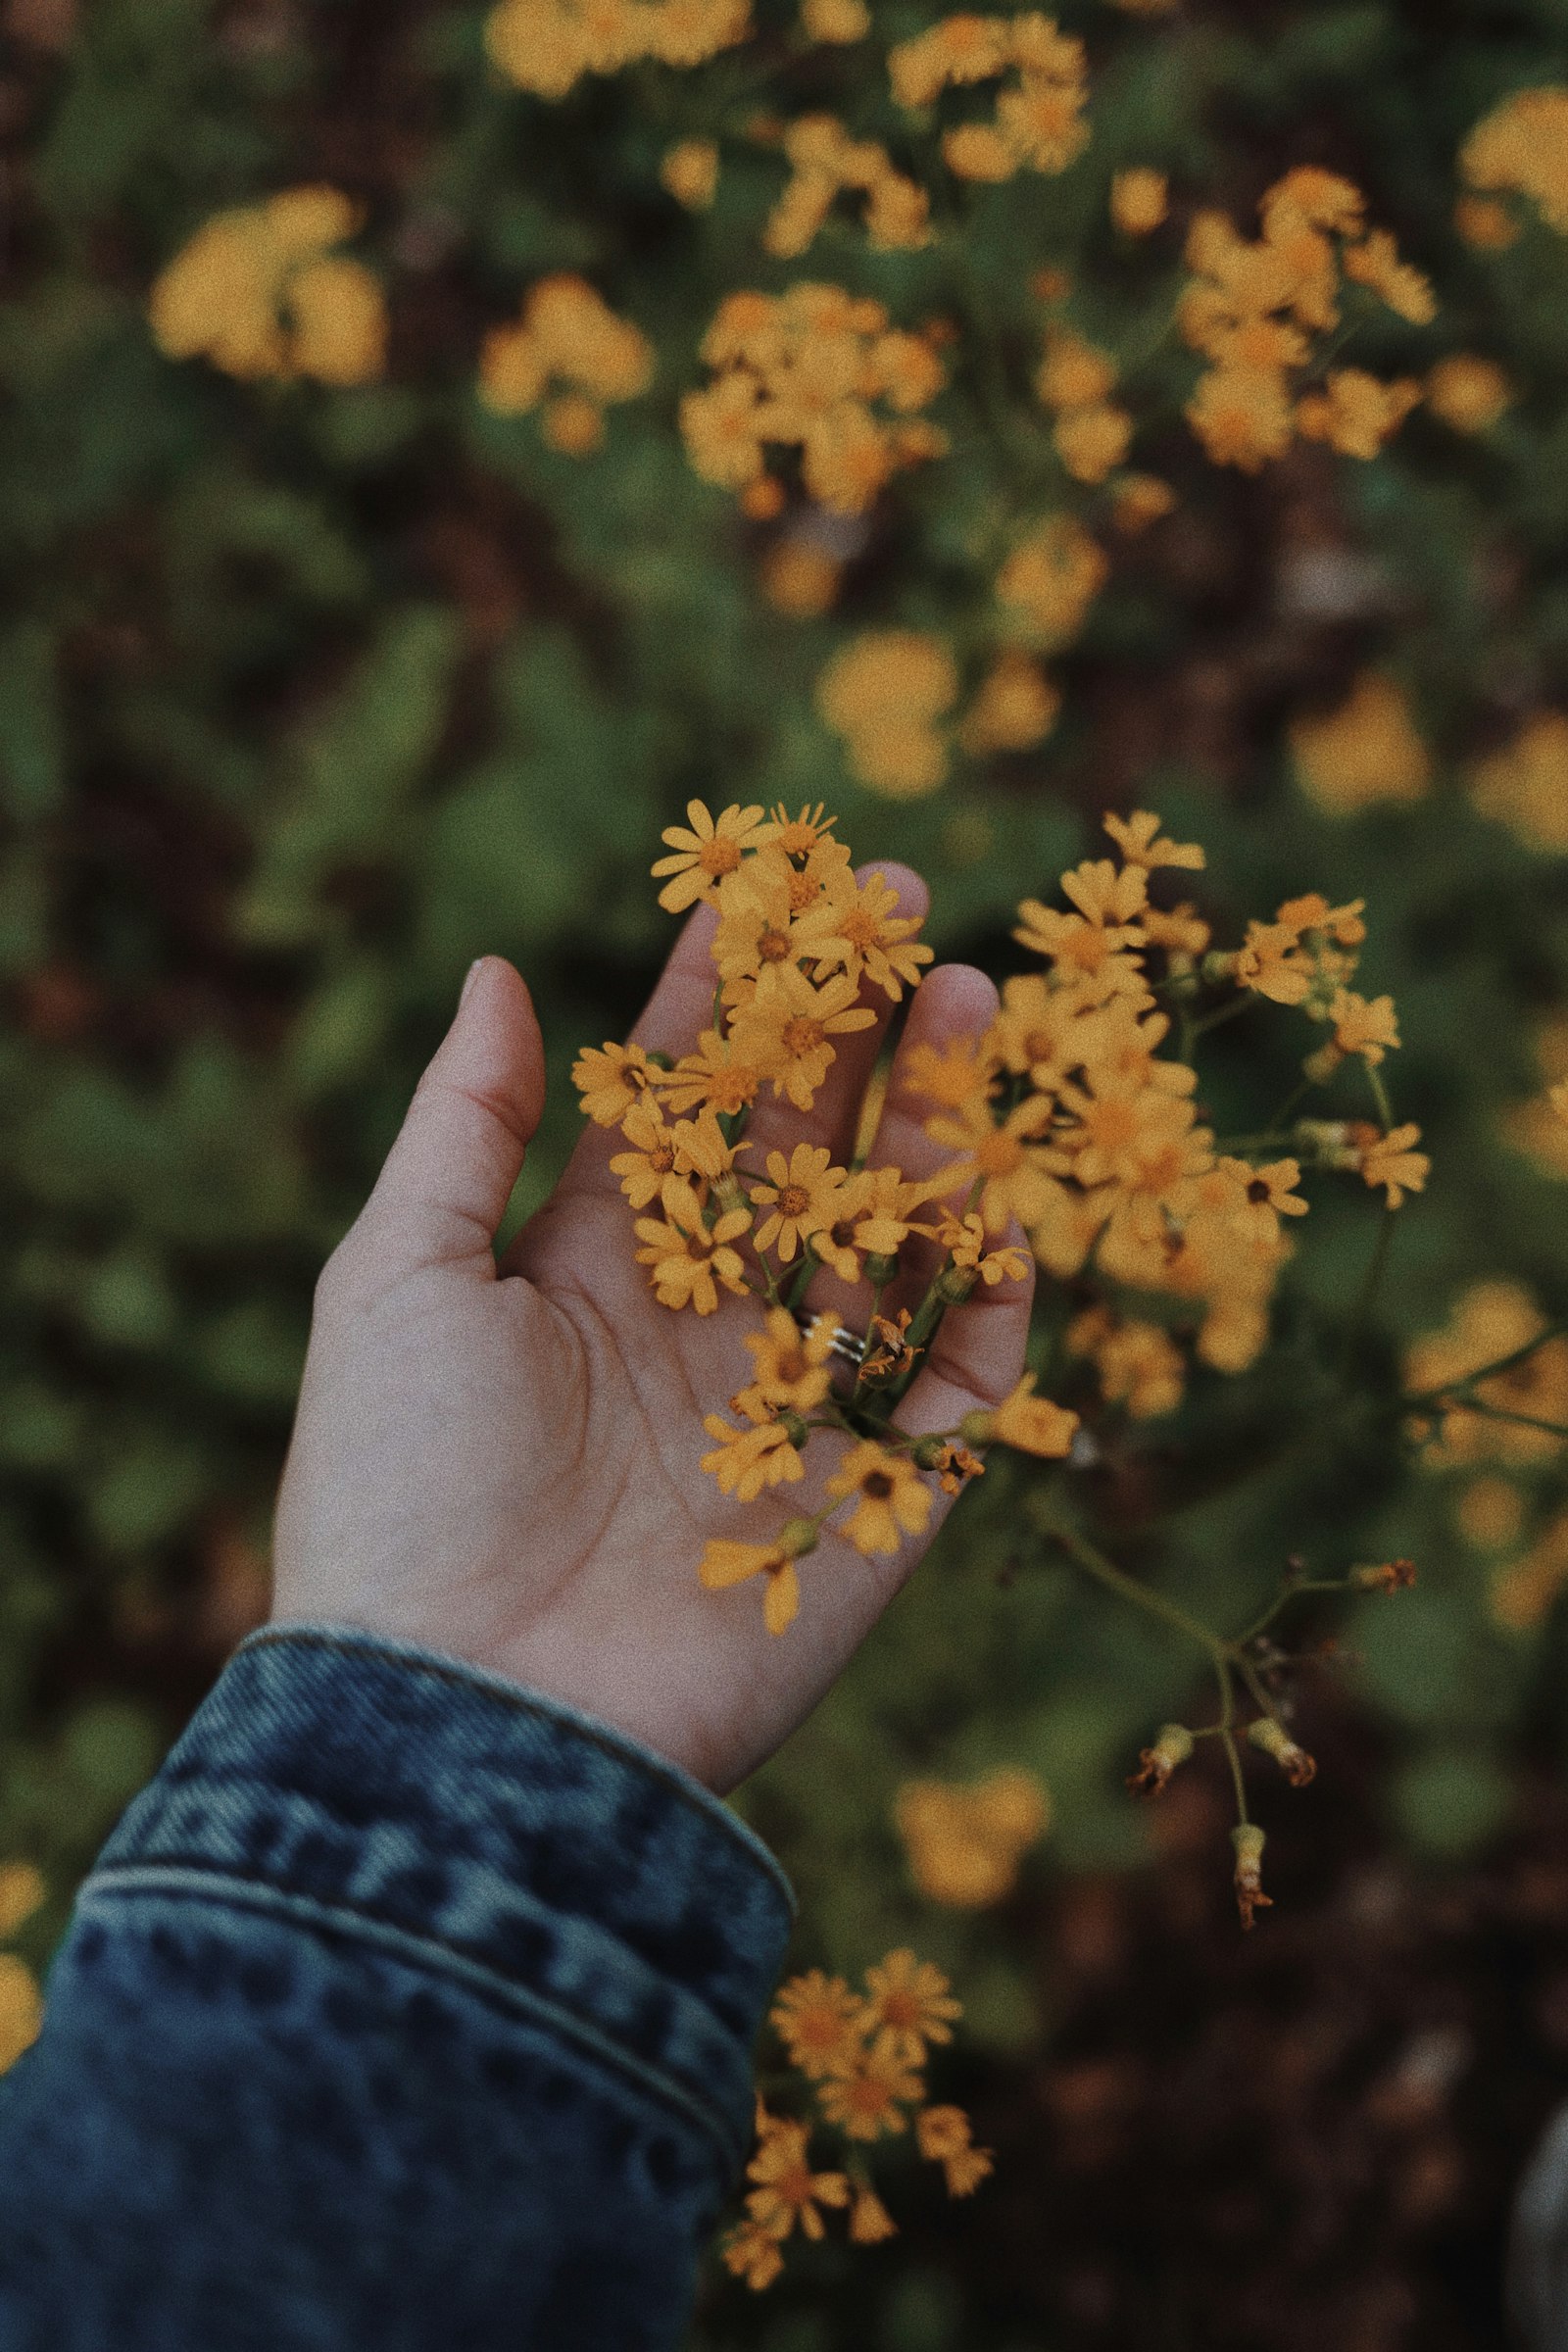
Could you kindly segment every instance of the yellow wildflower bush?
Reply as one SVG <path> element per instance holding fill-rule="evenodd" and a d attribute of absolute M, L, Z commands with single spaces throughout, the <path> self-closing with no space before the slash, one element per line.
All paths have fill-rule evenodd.
<path fill-rule="evenodd" d="M 1473 189 L 1521 195 L 1534 202 L 1545 223 L 1560 233 L 1568 234 L 1568 87 L 1549 85 L 1514 92 L 1473 128 L 1465 142 L 1460 159 L 1462 173 Z"/>
<path fill-rule="evenodd" d="M 1471 783 L 1471 796 L 1478 810 L 1511 829 L 1530 848 L 1546 855 L 1568 851 L 1568 714 L 1545 710 L 1528 722 L 1512 742 L 1477 764 Z"/>
<path fill-rule="evenodd" d="M 655 59 L 674 67 L 693 68 L 744 39 L 750 28 L 749 0 L 503 0 L 486 21 L 485 41 L 489 56 L 501 73 L 518 87 L 554 101 L 564 98 L 585 74 L 609 75 L 642 60 Z"/>
<path fill-rule="evenodd" d="M 1048 1832 L 1052 1818 L 1052 1798 L 1037 1775 L 1022 1767 L 1001 1767 L 969 1785 L 924 1779 L 908 1781 L 898 1791 L 894 1817 L 913 1884 L 930 1901 L 956 1910 L 979 1909 L 1003 1900 L 1015 1886 L 1023 1857 Z"/>
<path fill-rule="evenodd" d="M 604 409 L 641 396 L 652 380 L 657 357 L 651 344 L 633 324 L 617 318 L 584 279 L 563 273 L 538 281 L 530 290 L 517 322 L 490 330 L 480 359 L 479 397 L 484 406 L 500 416 L 524 415 L 543 405 L 542 428 L 548 441 L 565 454 L 580 455 L 597 446 L 604 433 Z"/>
<path fill-rule="evenodd" d="M 1320 716 L 1301 715 L 1294 721 L 1289 735 L 1298 780 L 1309 799 L 1330 816 L 1348 816 L 1383 803 L 1406 804 L 1422 800 L 1431 785 L 1431 760 L 1403 691 L 1391 677 L 1369 671 L 1357 679 L 1348 698 L 1339 709 Z"/>

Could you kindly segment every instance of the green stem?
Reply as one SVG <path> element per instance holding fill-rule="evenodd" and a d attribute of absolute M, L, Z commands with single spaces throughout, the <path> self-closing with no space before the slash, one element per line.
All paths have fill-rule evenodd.
<path fill-rule="evenodd" d="M 1492 1405 L 1480 1399 L 1465 1398 L 1456 1401 L 1455 1408 L 1473 1412 L 1485 1418 L 1534 1430 L 1568 1440 L 1568 1425 L 1559 1424 L 1537 1416 Z"/>
<path fill-rule="evenodd" d="M 1092 1544 L 1072 1530 L 1054 1524 L 1048 1531 L 1088 1574 L 1126 1601 L 1158 1618 L 1206 1652 L 1218 1670 L 1224 1665 L 1227 1643 L 1165 1595 L 1140 1582 L 1116 1566 Z"/>
<path fill-rule="evenodd" d="M 1360 1290 L 1342 1349 L 1339 1370 L 1342 1385 L 1348 1381 L 1366 1330 L 1387 1264 L 1398 1211 L 1389 1207 L 1383 1211 L 1373 1254 Z"/>
<path fill-rule="evenodd" d="M 1540 1349 L 1555 1340 L 1568 1336 L 1568 1320 L 1552 1325 L 1532 1340 L 1506 1354 L 1455 1379 L 1398 1400 L 1400 1411 L 1409 1412 L 1440 1402 L 1475 1386 L 1502 1375 L 1526 1361 Z"/>

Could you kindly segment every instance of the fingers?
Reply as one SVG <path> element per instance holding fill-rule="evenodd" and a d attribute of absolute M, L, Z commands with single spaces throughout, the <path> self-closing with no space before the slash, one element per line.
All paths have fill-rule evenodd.
<path fill-rule="evenodd" d="M 710 955 L 718 920 L 716 909 L 705 905 L 696 907 L 683 927 L 643 1012 L 631 1030 L 629 1041 L 651 1053 L 663 1052 L 675 1058 L 694 1050 L 703 1031 L 712 1025 L 716 975 Z"/>
<path fill-rule="evenodd" d="M 922 1369 L 897 1410 L 898 1423 L 915 1436 L 954 1429 L 968 1411 L 997 1406 L 1013 1391 L 1023 1372 L 1034 1286 L 1033 1266 L 1020 1281 L 1003 1280 L 992 1289 L 980 1284 L 966 1302 L 948 1310 Z M 1022 1247 L 1025 1237 L 1017 1230 L 1007 1236 L 1008 1242 Z"/>
<path fill-rule="evenodd" d="M 798 1142 L 828 1147 L 837 1162 L 847 1161 L 854 1141 L 860 1105 L 895 1006 L 883 991 L 868 980 L 862 983 L 857 1003 L 876 1015 L 864 1029 L 833 1037 L 835 1057 L 808 1112 L 799 1111 L 786 1097 L 775 1097 L 770 1084 L 763 1087 L 748 1128 L 748 1166 L 760 1173 L 768 1150 L 789 1150 Z M 897 916 L 923 919 L 929 906 L 929 893 L 923 880 L 912 868 L 897 863 L 880 862 L 857 868 L 857 880 L 863 884 L 870 873 L 880 872 L 897 895 Z M 911 1005 L 917 1006 L 925 989 L 915 990 Z"/>
<path fill-rule="evenodd" d="M 373 1236 L 375 1259 L 382 1271 L 409 1272 L 432 1265 L 468 1261 L 493 1274 L 490 1248 L 544 1106 L 545 1081 L 543 1047 L 531 1000 L 521 977 L 509 962 L 491 956 L 470 970 L 453 1024 L 422 1078 L 356 1231 Z"/>

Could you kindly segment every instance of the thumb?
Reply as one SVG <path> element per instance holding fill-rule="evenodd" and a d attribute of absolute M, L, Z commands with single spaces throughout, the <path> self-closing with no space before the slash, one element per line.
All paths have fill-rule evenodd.
<path fill-rule="evenodd" d="M 421 1079 L 367 1206 L 365 1221 L 375 1228 L 378 1257 L 403 1271 L 486 1257 L 544 1107 L 545 1074 L 542 1039 L 529 993 L 518 972 L 503 958 L 489 956 L 471 966 L 451 1028 Z"/>

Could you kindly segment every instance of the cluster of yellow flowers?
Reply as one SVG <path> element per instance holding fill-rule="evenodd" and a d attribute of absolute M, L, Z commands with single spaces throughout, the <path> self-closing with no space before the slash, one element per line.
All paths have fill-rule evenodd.
<path fill-rule="evenodd" d="M 1038 11 L 1011 17 L 951 16 L 889 52 L 889 72 L 895 98 L 909 111 L 930 108 L 949 87 L 969 86 L 1016 74 L 1016 82 L 999 95 L 992 122 L 967 122 L 945 132 L 941 151 L 951 171 L 961 177 L 992 182 L 1005 181 L 1024 169 L 1051 175 L 1065 172 L 1089 144 L 1090 132 L 1084 114 L 1088 91 L 1084 46 Z"/>
<path fill-rule="evenodd" d="M 1426 1467 L 1455 1476 L 1454 1513 L 1460 1532 L 1472 1547 L 1493 1559 L 1489 1605 L 1496 1623 L 1517 1631 L 1538 1626 L 1568 1583 L 1568 1513 L 1560 1499 L 1564 1431 L 1568 1429 L 1568 1336 L 1551 1330 L 1527 1288 L 1513 1281 L 1489 1279 L 1466 1290 L 1446 1326 L 1422 1338 L 1409 1349 L 1404 1370 L 1408 1395 L 1433 1400 L 1426 1413 Z"/>
<path fill-rule="evenodd" d="M 1568 88 L 1552 85 L 1516 91 L 1474 127 L 1461 151 L 1460 170 L 1473 189 L 1521 194 L 1534 202 L 1549 227 L 1568 235 Z M 1484 233 L 1472 240 L 1483 245 L 1509 241 L 1480 216 Z"/>
<path fill-rule="evenodd" d="M 967 1157 L 922 1181 L 906 1181 L 897 1166 L 845 1168 L 814 1143 L 768 1150 L 758 1166 L 745 1130 L 763 1094 L 807 1113 L 845 1041 L 875 1021 L 867 992 L 897 1003 L 931 957 L 882 873 L 858 882 L 824 811 L 730 807 L 716 820 L 696 801 L 654 869 L 668 912 L 705 901 L 716 909 L 714 1019 L 693 1051 L 667 1069 L 637 1048 L 612 1045 L 584 1053 L 573 1070 L 589 1117 L 619 1128 L 625 1148 L 611 1159 L 634 1213 L 638 1255 L 662 1305 L 711 1314 L 721 1290 L 766 1302 L 762 1324 L 743 1336 L 751 1374 L 730 1400 L 735 1422 L 715 1412 L 704 1424 L 713 1444 L 702 1466 L 740 1502 L 804 1480 L 803 1452 L 815 1430 L 845 1437 L 816 1511 L 789 1519 L 771 1544 L 710 1540 L 699 1569 L 712 1591 L 760 1576 L 769 1630 L 784 1633 L 800 1607 L 799 1561 L 816 1548 L 826 1525 L 862 1554 L 892 1554 L 930 1522 L 934 1475 L 953 1493 L 982 1466 L 978 1449 L 996 1442 L 1057 1458 L 1069 1450 L 1077 1416 L 1033 1396 L 1030 1377 L 1000 1406 L 940 1435 L 909 1439 L 891 1418 L 949 1308 L 976 1287 L 1021 1276 L 1028 1262 L 1016 1249 L 987 1247 L 982 1184 Z M 823 1265 L 849 1283 L 866 1277 L 878 1295 L 868 1349 L 850 1387 L 834 1388 L 832 1323 L 797 1315 L 809 1278 Z M 909 1241 L 936 1248 L 938 1269 L 914 1309 L 879 1313 Z M 951 1195 L 969 1195 L 960 1209 L 942 1204 Z"/>
<path fill-rule="evenodd" d="M 564 454 L 583 455 L 603 440 L 605 407 L 640 396 L 653 378 L 656 357 L 653 347 L 636 326 L 616 317 L 587 281 L 567 272 L 538 280 L 529 292 L 518 321 L 491 330 L 481 350 L 479 398 L 493 413 L 510 416 L 528 413 L 544 402 L 542 428 L 547 442 Z"/>
<path fill-rule="evenodd" d="M 959 676 L 953 655 L 942 641 L 919 631 L 866 631 L 846 644 L 832 659 L 817 681 L 816 702 L 822 718 L 845 741 L 851 772 L 870 789 L 892 799 L 920 798 L 944 780 L 954 740 L 972 754 L 1028 750 L 1048 736 L 1059 712 L 1060 695 L 1035 662 L 1018 651 L 1003 651 L 981 680 L 961 723 L 950 724 L 948 716 L 959 696 Z"/>
<path fill-rule="evenodd" d="M 1400 1042 L 1392 999 L 1367 1000 L 1350 987 L 1365 930 L 1358 903 L 1335 907 L 1314 893 L 1285 904 L 1233 951 L 1216 950 L 1193 905 L 1155 906 L 1151 877 L 1203 866 L 1202 850 L 1163 838 L 1152 813 L 1104 819 L 1121 860 L 1088 860 L 1062 877 L 1066 910 L 1026 900 L 1016 937 L 1046 967 L 1005 981 L 997 1017 L 973 1044 L 910 1051 L 908 1084 L 931 1104 L 925 1131 L 946 1156 L 936 1173 L 910 1182 L 897 1166 L 837 1166 L 826 1147 L 804 1141 L 757 1156 L 746 1128 L 764 1096 L 808 1112 L 843 1042 L 875 1020 L 868 994 L 898 1003 L 931 957 L 882 873 L 859 882 L 823 810 L 729 807 L 716 820 L 696 801 L 654 869 L 668 912 L 704 902 L 715 908 L 713 1023 L 672 1067 L 637 1048 L 610 1044 L 582 1054 L 573 1071 L 588 1117 L 622 1134 L 611 1163 L 636 1215 L 637 1253 L 662 1305 L 712 1314 L 721 1290 L 766 1302 L 763 1323 L 743 1336 L 752 1370 L 723 1414 L 710 1414 L 704 1469 L 742 1503 L 800 1481 L 813 1431 L 843 1438 L 818 1509 L 790 1518 L 771 1543 L 711 1540 L 699 1572 L 713 1591 L 760 1576 L 769 1630 L 782 1634 L 800 1609 L 799 1561 L 816 1549 L 826 1525 L 861 1553 L 893 1554 L 930 1522 L 933 1474 L 956 1493 L 994 1442 L 1048 1458 L 1069 1453 L 1078 1416 L 1032 1394 L 1032 1375 L 998 1408 L 913 1441 L 891 1418 L 948 1310 L 976 1288 L 1022 1276 L 1028 1261 L 1004 1237 L 1021 1229 L 1041 1265 L 1062 1278 L 1093 1268 L 1111 1296 L 1073 1325 L 1072 1348 L 1095 1363 L 1104 1395 L 1143 1415 L 1170 1409 L 1182 1392 L 1181 1352 L 1164 1325 L 1120 1312 L 1121 1293 L 1163 1295 L 1211 1367 L 1242 1371 L 1265 1344 L 1269 1298 L 1289 1250 L 1284 1222 L 1304 1214 L 1302 1165 L 1357 1174 L 1395 1208 L 1427 1179 L 1417 1127 L 1395 1124 L 1378 1067 Z M 1160 1055 L 1175 1012 L 1187 1040 L 1250 996 L 1300 1010 L 1325 1030 L 1289 1107 L 1353 1058 L 1364 1068 L 1380 1120 L 1304 1119 L 1226 1144 L 1200 1120 L 1192 1063 Z M 872 1327 L 853 1384 L 834 1386 L 834 1329 L 801 1308 L 817 1268 L 874 1289 Z M 910 1243 L 938 1258 L 921 1297 L 892 1319 L 880 1311 Z"/>
<path fill-rule="evenodd" d="M 1297 775 L 1306 795 L 1327 814 L 1346 817 L 1382 803 L 1406 804 L 1422 799 L 1431 783 L 1431 761 L 1404 693 L 1393 679 L 1375 671 L 1359 676 L 1347 702 L 1326 715 L 1297 718 L 1289 733 Z"/>
<path fill-rule="evenodd" d="M 745 39 L 751 29 L 748 0 L 501 0 L 486 23 L 486 48 L 496 67 L 517 86 L 553 101 L 565 97 L 585 74 L 611 74 L 642 59 L 656 59 L 675 67 L 692 68 Z"/>
<path fill-rule="evenodd" d="M 714 380 L 681 401 L 681 425 L 691 463 L 704 479 L 743 493 L 743 506 L 755 517 L 778 512 L 784 502 L 783 485 L 766 473 L 764 448 L 797 448 L 806 490 L 823 507 L 843 514 L 862 513 L 898 469 L 946 452 L 946 435 L 916 416 L 944 385 L 944 368 L 931 338 L 891 328 L 885 306 L 833 285 L 801 282 L 777 298 L 752 291 L 734 293 L 721 305 L 700 348 Z M 875 413 L 881 402 L 892 416 Z"/>
<path fill-rule="evenodd" d="M 1530 849 L 1556 855 L 1568 849 L 1568 714 L 1547 710 L 1531 719 L 1512 742 L 1477 765 L 1470 793 L 1477 809 L 1512 829 Z"/>
<path fill-rule="evenodd" d="M 1021 1767 L 1001 1767 L 969 1786 L 925 1779 L 908 1781 L 899 1789 L 894 1817 L 914 1885 L 929 1900 L 954 1909 L 979 1909 L 1003 1900 L 1015 1886 L 1023 1856 L 1049 1830 L 1053 1813 L 1049 1792 L 1035 1774 Z"/>
<path fill-rule="evenodd" d="M 37 1981 L 25 1963 L 14 1953 L 0 1953 L 0 2074 L 4 2074 L 36 2039 L 42 2024 L 42 2002 Z M 47 1887 L 32 1864 L 14 1862 L 0 1866 L 0 1939 L 9 1939 L 45 1901 Z"/>
<path fill-rule="evenodd" d="M 1102 1280 L 1130 1291 L 1164 1295 L 1198 1309 L 1197 1353 L 1219 1370 L 1244 1370 L 1265 1342 L 1269 1297 L 1290 1250 L 1282 1221 L 1306 1213 L 1298 1189 L 1303 1164 L 1357 1173 L 1396 1205 L 1427 1176 L 1414 1126 L 1308 1119 L 1227 1147 L 1199 1119 L 1194 1067 L 1159 1054 L 1176 1014 L 1195 1035 L 1207 990 L 1227 987 L 1300 1009 L 1329 1032 L 1303 1064 L 1303 1088 L 1327 1083 L 1348 1057 L 1363 1061 L 1385 1105 L 1376 1068 L 1399 1040 L 1391 999 L 1365 1000 L 1349 986 L 1365 932 L 1358 905 L 1334 907 L 1314 893 L 1282 905 L 1271 922 L 1251 921 L 1241 950 L 1220 952 L 1191 904 L 1157 908 L 1149 888 L 1155 871 L 1202 867 L 1202 850 L 1161 838 L 1154 815 L 1104 820 L 1122 860 L 1087 861 L 1062 878 L 1065 911 L 1026 900 L 1016 937 L 1047 968 L 1005 981 L 1000 1013 L 974 1052 L 926 1068 L 920 1082 L 938 1105 L 931 1134 L 961 1154 L 954 1166 L 978 1188 L 977 1209 L 988 1232 L 1015 1220 L 1028 1233 L 1038 1261 L 1061 1278 L 1092 1265 Z M 1147 1412 L 1170 1407 L 1181 1388 L 1171 1338 L 1160 1327 L 1099 1313 L 1079 1323 L 1072 1344 L 1096 1362 L 1103 1389 Z"/>
<path fill-rule="evenodd" d="M 1373 458 L 1422 396 L 1413 378 L 1388 383 L 1357 368 L 1328 368 L 1320 387 L 1301 388 L 1308 371 L 1321 363 L 1312 338 L 1330 336 L 1340 325 L 1343 281 L 1356 281 L 1403 318 L 1425 324 L 1436 315 L 1429 281 L 1399 259 L 1392 235 L 1364 227 L 1365 198 L 1349 181 L 1311 167 L 1288 172 L 1260 201 L 1261 236 L 1249 242 L 1220 212 L 1200 213 L 1188 235 L 1187 260 L 1194 274 L 1180 305 L 1180 325 L 1188 342 L 1210 362 L 1187 409 L 1188 419 L 1211 461 L 1254 471 L 1286 452 L 1296 435 L 1325 441 L 1345 455 Z"/>
<path fill-rule="evenodd" d="M 828 114 L 800 117 L 783 132 L 783 147 L 793 174 L 764 226 L 762 244 L 775 257 L 793 259 L 805 253 L 818 234 L 842 190 L 858 191 L 866 197 L 865 224 L 870 244 L 879 249 L 919 249 L 930 242 L 929 197 L 917 183 L 896 170 L 884 147 L 877 142 L 853 140 L 840 121 Z"/>
<path fill-rule="evenodd" d="M 1098 484 L 1123 464 L 1133 435 L 1133 420 L 1129 413 L 1108 398 L 1117 380 L 1117 368 L 1108 354 L 1067 329 L 1054 328 L 1048 336 L 1045 355 L 1036 375 L 1036 388 L 1042 403 L 1055 414 L 1054 442 L 1066 470 L 1078 480 Z"/>
<path fill-rule="evenodd" d="M 339 387 L 371 381 L 383 371 L 387 327 L 381 285 L 361 263 L 333 251 L 355 233 L 361 216 L 347 197 L 327 186 L 303 186 L 279 193 L 262 204 L 221 213 L 207 222 L 159 275 L 150 296 L 149 318 L 158 347 L 174 359 L 202 356 L 221 371 L 242 379 L 310 377 Z"/>
<path fill-rule="evenodd" d="M 825 2234 L 821 2208 L 848 2210 L 850 2242 L 869 2245 L 896 2234 L 896 2225 L 872 2183 L 858 2148 L 909 2130 L 921 2156 L 941 2167 L 950 2196 L 968 2196 L 993 2170 L 991 2153 L 973 2146 L 970 2120 L 958 2106 L 927 2104 L 923 2074 L 930 2045 L 948 2043 L 960 2009 L 942 1971 L 900 1948 L 866 1971 L 863 1992 L 855 1992 L 844 1978 L 813 1970 L 783 1984 L 770 2019 L 821 2120 L 838 2132 L 845 2142 L 843 2169 L 817 2173 L 808 2157 L 812 2125 L 771 2114 L 760 2096 L 757 2115 L 758 2148 L 748 2168 L 747 2217 L 721 2242 L 726 2266 L 757 2291 L 772 2283 L 784 2266 L 783 2247 L 796 2229 L 812 2240 Z"/>

